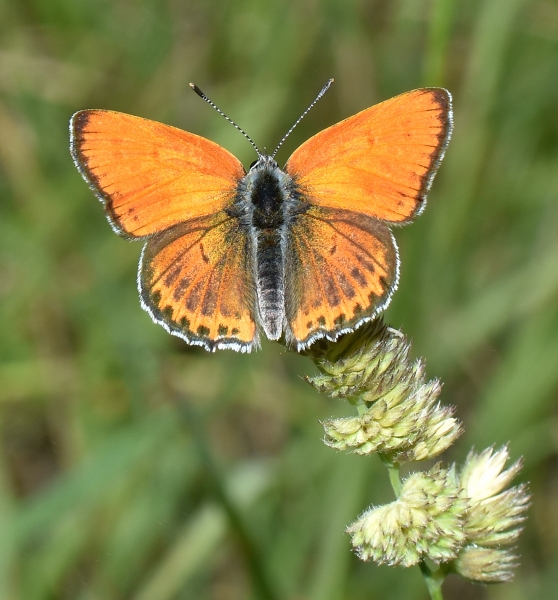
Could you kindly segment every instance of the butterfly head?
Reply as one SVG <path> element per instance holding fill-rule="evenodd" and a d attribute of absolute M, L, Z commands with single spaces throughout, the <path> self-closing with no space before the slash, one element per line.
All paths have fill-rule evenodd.
<path fill-rule="evenodd" d="M 252 162 L 249 169 L 249 173 L 262 170 L 272 170 L 278 168 L 278 164 L 273 157 L 265 154 L 261 154 L 256 160 Z"/>

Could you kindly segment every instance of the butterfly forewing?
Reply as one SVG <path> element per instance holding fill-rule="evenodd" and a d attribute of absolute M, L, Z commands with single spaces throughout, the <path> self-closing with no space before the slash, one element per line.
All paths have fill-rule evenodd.
<path fill-rule="evenodd" d="M 246 236 L 236 220 L 223 212 L 216 215 L 192 220 L 155 235 L 146 243 L 140 264 L 139 283 L 142 304 L 155 320 L 173 334 L 183 338 L 189 343 L 201 345 L 210 350 L 221 348 L 231 348 L 242 351 L 250 351 L 258 342 L 254 318 L 254 288 Z"/>
<path fill-rule="evenodd" d="M 315 135 L 297 149 L 289 159 L 285 169 L 295 180 L 303 194 L 314 204 L 358 212 L 393 223 L 407 223 L 423 208 L 429 186 L 443 156 L 452 128 L 450 93 L 440 88 L 427 88 L 408 92 L 367 109 Z"/>
<path fill-rule="evenodd" d="M 325 336 L 333 340 L 342 332 L 351 330 L 372 317 L 384 307 L 397 283 L 398 263 L 396 246 L 387 225 L 375 219 L 349 211 L 314 207 L 297 217 L 290 232 L 287 258 L 286 311 L 288 326 L 288 337 L 301 349 L 309 345 L 314 339 Z"/>
<path fill-rule="evenodd" d="M 245 173 L 241 163 L 225 149 L 208 140 L 182 130 L 149 120 L 117 112 L 102 110 L 85 110 L 75 114 L 70 122 L 72 156 L 79 170 L 104 204 L 110 221 L 117 232 L 129 238 L 145 237 L 187 220 L 216 213 L 232 202 L 238 181 Z"/>

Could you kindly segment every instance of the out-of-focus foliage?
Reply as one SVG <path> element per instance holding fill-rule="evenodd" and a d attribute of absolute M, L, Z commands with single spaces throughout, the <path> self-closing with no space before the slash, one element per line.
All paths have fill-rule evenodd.
<path fill-rule="evenodd" d="M 558 590 L 558 92 L 558 0 L 301 0 L 286 2 L 266 0 L 3 0 L 0 8 L 0 598 L 11 600 L 232 600 L 247 598 L 327 600 L 424 599 L 426 593 L 418 571 L 374 567 L 353 557 L 344 527 L 371 503 L 392 500 L 385 474 L 376 459 L 338 454 L 322 444 L 319 419 L 351 413 L 350 408 L 316 393 L 299 376 L 313 369 L 309 360 L 269 343 L 250 357 L 225 351 L 210 355 L 169 336 L 140 309 L 134 280 L 140 245 L 127 243 L 111 233 L 100 206 L 73 166 L 68 151 L 67 123 L 72 112 L 85 108 L 110 108 L 169 123 L 213 139 L 250 164 L 255 154 L 244 138 L 187 88 L 193 80 L 262 146 L 273 147 L 330 76 L 337 82 L 281 148 L 280 161 L 311 134 L 382 99 L 424 85 L 445 85 L 455 96 L 455 132 L 425 212 L 412 226 L 396 231 L 402 258 L 402 279 L 386 318 L 413 339 L 415 353 L 425 357 L 429 376 L 443 378 L 442 401 L 455 404 L 467 431 L 449 459 L 462 459 L 473 444 L 478 449 L 510 440 L 512 458 L 523 453 L 535 500 L 519 549 L 523 562 L 512 585 L 482 588 L 449 578 L 446 598 L 547 600 Z"/>

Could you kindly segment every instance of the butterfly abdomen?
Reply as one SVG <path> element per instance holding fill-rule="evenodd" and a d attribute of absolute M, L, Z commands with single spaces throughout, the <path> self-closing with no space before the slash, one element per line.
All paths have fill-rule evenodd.
<path fill-rule="evenodd" d="M 284 277 L 283 256 L 281 240 L 281 232 L 277 230 L 264 230 L 257 233 L 256 240 L 256 285 L 259 311 L 261 323 L 268 338 L 273 340 L 280 339 L 284 317 Z"/>

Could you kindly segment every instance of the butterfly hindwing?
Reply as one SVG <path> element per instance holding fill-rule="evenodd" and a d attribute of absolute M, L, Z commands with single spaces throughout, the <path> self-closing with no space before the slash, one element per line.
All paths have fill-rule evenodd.
<path fill-rule="evenodd" d="M 285 299 L 288 341 L 295 342 L 298 349 L 303 349 L 321 336 L 333 340 L 342 332 L 349 331 L 375 316 L 387 303 L 397 283 L 398 273 L 398 257 L 395 242 L 386 224 L 376 219 L 350 211 L 317 207 L 310 207 L 307 211 L 297 216 L 290 231 L 286 267 L 287 278 Z"/>
<path fill-rule="evenodd" d="M 139 271 L 139 285 L 142 304 L 156 322 L 164 326 L 169 332 L 182 338 L 191 344 L 200 345 L 211 351 L 220 348 L 230 348 L 241 351 L 249 351 L 258 345 L 256 325 L 253 317 L 255 302 L 254 290 L 247 236 L 236 220 L 223 211 L 216 215 L 192 220 L 175 226 L 152 237 L 145 245 Z"/>
<path fill-rule="evenodd" d="M 232 202 L 239 179 L 246 174 L 241 163 L 224 148 L 204 138 L 164 124 L 122 113 L 104 110 L 84 110 L 75 114 L 70 121 L 71 150 L 74 161 L 83 176 L 104 204 L 109 220 L 118 234 L 131 238 L 142 238 L 193 218 L 217 213 Z"/>
<path fill-rule="evenodd" d="M 440 88 L 425 88 L 408 92 L 369 108 L 322 131 L 305 142 L 292 154 L 285 167 L 309 201 L 316 205 L 354 211 L 393 223 L 403 224 L 410 221 L 424 206 L 428 190 L 445 151 L 452 130 L 451 96 L 447 90 Z"/>

